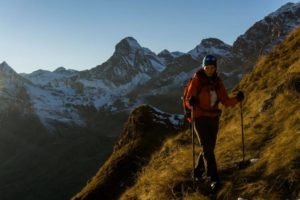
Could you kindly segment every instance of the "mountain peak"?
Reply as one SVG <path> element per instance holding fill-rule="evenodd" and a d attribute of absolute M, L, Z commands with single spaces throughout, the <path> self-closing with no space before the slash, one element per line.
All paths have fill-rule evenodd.
<path fill-rule="evenodd" d="M 66 68 L 62 67 L 59 67 L 52 72 L 59 72 L 57 73 L 62 72 L 66 71 Z"/>
<path fill-rule="evenodd" d="M 194 49 L 189 52 L 188 52 L 193 58 L 198 59 L 202 59 L 204 55 L 211 54 L 217 55 L 222 57 L 226 55 L 230 52 L 231 48 L 231 46 L 225 43 L 219 39 L 215 38 L 205 38 L 207 39 L 203 39 L 200 44 L 195 47 Z"/>
<path fill-rule="evenodd" d="M 178 51 L 172 52 L 168 51 L 170 50 L 165 49 L 159 53 L 158 56 L 161 57 L 178 57 L 184 55 L 184 53 Z"/>
<path fill-rule="evenodd" d="M 2 64 L 7 65 L 9 65 L 5 62 L 7 61 L 3 61 L 0 65 L 4 65 Z"/>
<path fill-rule="evenodd" d="M 169 51 L 166 49 L 165 49 L 158 54 L 159 55 L 166 55 L 171 54 L 170 51 Z"/>
<path fill-rule="evenodd" d="M 131 37 L 127 37 L 125 38 L 121 41 L 126 41 L 131 47 L 136 48 L 141 48 L 140 44 L 139 44 L 135 38 Z"/>
<path fill-rule="evenodd" d="M 217 38 L 205 38 L 207 39 L 203 39 L 200 44 L 201 45 L 203 45 L 201 46 L 208 48 L 206 47 L 217 46 L 222 46 L 226 45 L 224 42 Z"/>
<path fill-rule="evenodd" d="M 273 12 L 268 16 L 275 17 L 276 17 L 283 13 L 288 12 L 293 12 L 300 8 L 300 3 L 293 3 L 290 2 L 286 3 L 286 4 L 282 6 L 274 12 Z"/>
<path fill-rule="evenodd" d="M 0 75 L 2 83 L 2 87 L 7 89 L 4 90 L 8 91 L 9 96 L 16 96 L 21 87 L 22 88 L 24 83 L 28 81 L 25 79 L 17 73 L 16 73 L 5 61 L 0 64 Z M 1 89 L 2 91 L 2 88 Z"/>
<path fill-rule="evenodd" d="M 0 72 L 7 74 L 5 75 L 13 74 L 17 74 L 4 60 L 0 65 Z"/>
<path fill-rule="evenodd" d="M 127 37 L 123 39 L 116 45 L 116 47 L 115 48 L 117 53 L 124 54 L 129 54 L 130 52 L 134 52 L 138 49 L 142 48 L 138 42 L 137 41 L 137 40 L 132 37 Z"/>

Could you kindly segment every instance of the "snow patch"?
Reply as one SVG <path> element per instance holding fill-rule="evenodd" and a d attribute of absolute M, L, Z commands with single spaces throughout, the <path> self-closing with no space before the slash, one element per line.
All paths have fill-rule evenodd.
<path fill-rule="evenodd" d="M 31 99 L 31 102 L 37 114 L 44 126 L 51 130 L 54 128 L 51 124 L 51 122 L 56 121 L 72 124 L 74 123 L 84 127 L 85 123 L 75 111 L 72 107 L 68 106 L 68 103 L 64 97 L 64 94 L 55 93 L 55 91 L 51 91 L 43 89 L 42 88 L 27 84 L 26 87 L 27 91 Z"/>
<path fill-rule="evenodd" d="M 161 72 L 167 67 L 165 65 L 160 62 L 159 62 L 156 60 L 150 59 L 150 61 L 152 65 L 157 71 Z"/>
<path fill-rule="evenodd" d="M 260 159 L 256 158 L 252 158 L 254 159 L 250 159 L 250 161 L 253 165 L 255 163 Z"/>
<path fill-rule="evenodd" d="M 181 125 L 180 124 L 184 116 L 182 115 L 172 114 L 166 113 L 162 111 L 155 107 L 153 107 L 151 106 L 152 109 L 154 109 L 155 113 L 154 112 L 156 119 L 154 119 L 155 121 L 159 123 L 166 124 L 166 122 L 168 122 L 175 126 Z"/>
<path fill-rule="evenodd" d="M 205 47 L 200 44 L 194 49 L 188 52 L 194 59 L 199 59 L 199 57 L 204 56 L 208 54 L 218 55 L 219 56 L 223 57 L 230 53 L 228 50 L 223 49 L 212 46 L 210 47 Z"/>
<path fill-rule="evenodd" d="M 151 91 L 151 93 L 147 95 L 157 95 L 162 94 L 168 91 L 172 88 L 177 88 L 178 90 L 178 86 L 182 86 L 182 88 L 184 87 L 186 83 L 193 75 L 198 69 L 198 67 L 194 67 L 193 70 L 191 70 L 187 72 L 182 72 L 178 74 L 177 75 L 172 77 L 172 82 L 171 80 L 170 84 L 160 87 Z"/>
<path fill-rule="evenodd" d="M 118 76 L 127 76 L 127 70 L 121 67 L 115 67 L 113 70 L 115 75 Z"/>
<path fill-rule="evenodd" d="M 174 51 L 176 52 L 171 52 L 171 55 L 176 58 L 181 56 L 185 54 L 185 53 L 180 52 L 178 51 Z"/>
<path fill-rule="evenodd" d="M 52 72 L 45 70 L 39 70 L 35 71 L 30 74 L 22 74 L 23 77 L 29 80 L 33 83 L 37 85 L 41 85 L 43 86 L 48 84 L 52 82 L 52 81 L 66 79 L 73 76 L 77 74 L 78 72 L 74 70 L 62 70 L 62 68 L 58 68 L 58 69 L 53 72 Z"/>

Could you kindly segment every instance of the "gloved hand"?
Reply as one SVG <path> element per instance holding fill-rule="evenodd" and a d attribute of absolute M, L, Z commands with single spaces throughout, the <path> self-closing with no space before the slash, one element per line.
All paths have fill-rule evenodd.
<path fill-rule="evenodd" d="M 190 106 L 194 107 L 196 104 L 196 99 L 193 95 L 191 98 L 190 96 L 189 102 Z"/>
<path fill-rule="evenodd" d="M 239 91 L 236 96 L 236 98 L 239 102 L 243 101 L 245 97 L 244 98 L 244 93 L 241 91 Z"/>

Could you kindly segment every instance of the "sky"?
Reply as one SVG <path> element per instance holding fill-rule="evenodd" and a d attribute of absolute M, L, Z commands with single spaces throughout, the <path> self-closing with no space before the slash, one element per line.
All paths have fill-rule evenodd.
<path fill-rule="evenodd" d="M 115 45 L 125 37 L 132 36 L 138 41 L 140 45 L 158 53 L 163 50 L 187 52 L 196 47 L 205 38 L 214 37 L 218 38 L 231 46 L 238 36 L 243 34 L 255 23 L 288 2 L 296 3 L 300 1 L 286 0 L 182 0 L 0 0 L 0 63 L 6 61 L 17 73 L 30 73 L 39 69 L 52 71 L 62 66 L 67 69 L 84 70 L 93 68 L 109 59 L 115 50 Z"/>

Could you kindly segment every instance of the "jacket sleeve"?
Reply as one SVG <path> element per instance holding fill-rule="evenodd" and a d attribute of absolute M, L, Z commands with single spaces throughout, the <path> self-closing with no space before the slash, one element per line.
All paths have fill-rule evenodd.
<path fill-rule="evenodd" d="M 238 102 L 238 101 L 235 97 L 229 98 L 223 83 L 220 79 L 220 81 L 219 85 L 220 89 L 219 91 L 220 91 L 219 97 L 222 104 L 227 107 L 229 106 L 233 106 L 237 104 Z"/>
<path fill-rule="evenodd" d="M 198 98 L 197 97 L 199 93 L 200 83 L 200 81 L 198 79 L 197 75 L 195 74 L 188 88 L 187 93 L 187 100 L 191 98 L 192 97 Z M 192 109 L 192 107 L 189 103 L 187 104 L 190 109 Z"/>

